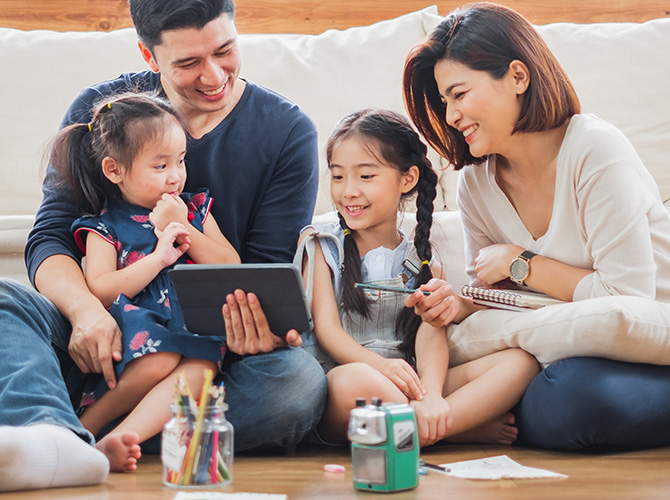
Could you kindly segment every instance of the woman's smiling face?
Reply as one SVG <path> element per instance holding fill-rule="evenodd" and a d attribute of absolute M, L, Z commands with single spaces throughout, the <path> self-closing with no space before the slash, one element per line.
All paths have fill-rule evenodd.
<path fill-rule="evenodd" d="M 446 106 L 445 121 L 463 135 L 472 155 L 476 157 L 482 157 L 490 154 L 504 152 L 506 140 L 510 138 L 520 114 L 523 97 L 523 92 L 519 93 L 520 88 L 511 70 L 500 79 L 494 79 L 488 72 L 474 70 L 463 64 L 446 59 L 438 61 L 434 68 L 434 76 L 442 101 Z"/>

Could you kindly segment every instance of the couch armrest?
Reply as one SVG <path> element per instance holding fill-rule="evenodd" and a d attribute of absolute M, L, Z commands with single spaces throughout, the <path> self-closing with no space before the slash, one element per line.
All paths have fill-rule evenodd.
<path fill-rule="evenodd" d="M 25 283 L 29 283 L 23 255 L 27 239 L 34 222 L 34 216 L 30 215 L 4 215 L 0 217 L 0 277 L 16 279 Z"/>

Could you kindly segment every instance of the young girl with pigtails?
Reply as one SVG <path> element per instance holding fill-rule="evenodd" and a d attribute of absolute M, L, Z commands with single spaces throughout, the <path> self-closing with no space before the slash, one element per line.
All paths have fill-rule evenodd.
<path fill-rule="evenodd" d="M 434 277 L 444 279 L 440 265 L 434 261 L 429 240 L 437 178 L 426 155 L 427 148 L 405 118 L 394 112 L 382 110 L 364 110 L 349 115 L 340 122 L 328 141 L 326 153 L 331 179 L 331 195 L 338 213 L 338 223 L 308 226 L 302 233 L 295 262 L 302 265 L 314 321 L 314 335 L 306 337 L 306 347 L 320 362 L 327 374 L 329 396 L 326 410 L 317 430 L 323 441 L 334 443 L 345 442 L 349 415 L 358 397 L 379 397 L 385 402 L 408 402 L 415 408 L 421 445 L 425 446 L 443 439 L 510 444 L 515 440 L 517 431 L 510 410 L 520 398 L 538 369 L 535 359 L 520 349 L 505 350 L 449 369 L 448 347 L 444 328 L 434 328 L 404 305 L 405 294 L 360 286 L 365 285 L 417 288 Z M 404 201 L 416 195 L 416 228 L 413 242 L 398 229 L 398 214 Z M 448 321 L 459 322 L 473 311 L 475 305 L 453 293 L 447 300 L 450 310 Z"/>
<path fill-rule="evenodd" d="M 109 391 L 103 376 L 94 374 L 87 377 L 79 411 L 82 424 L 96 436 L 107 424 L 127 413 L 127 417 L 96 445 L 109 459 L 112 471 L 134 470 L 140 454 L 139 443 L 157 434 L 170 417 L 169 405 L 173 397 L 176 374 L 183 373 L 192 390 L 199 394 L 205 368 L 216 371 L 225 351 L 224 338 L 215 336 L 197 337 L 186 330 L 181 310 L 167 272 L 175 263 L 191 261 L 202 263 L 239 263 L 238 254 L 221 232 L 209 211 L 212 201 L 205 190 L 190 194 L 182 192 L 186 179 L 184 159 L 187 141 L 185 129 L 167 101 L 152 94 L 131 93 L 119 95 L 99 104 L 93 111 L 92 121 L 63 128 L 55 138 L 50 161 L 62 175 L 63 183 L 84 213 L 93 214 L 75 220 L 72 227 L 77 243 L 86 254 L 85 277 L 88 287 L 109 310 L 121 330 L 122 349 L 113 354 L 118 384 Z"/>

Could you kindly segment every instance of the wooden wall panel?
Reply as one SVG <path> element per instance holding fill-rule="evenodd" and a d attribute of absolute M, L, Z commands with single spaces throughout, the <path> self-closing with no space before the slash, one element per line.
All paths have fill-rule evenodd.
<path fill-rule="evenodd" d="M 380 20 L 387 19 L 434 4 L 438 5 L 441 14 L 445 14 L 464 2 L 447 0 L 237 0 L 237 23 L 240 33 L 318 33 L 330 28 L 344 29 L 350 26 L 366 25 Z M 0 26 L 22 29 L 51 29 L 59 31 L 83 31 L 98 30 L 107 31 L 131 26 L 126 0 L 0 0 Z M 519 11 L 536 24 L 565 21 L 582 23 L 627 21 L 640 22 L 656 18 L 670 17 L 670 0 L 650 0 L 643 2 L 639 0 L 503 0 L 505 4 Z"/>
<path fill-rule="evenodd" d="M 49 29 L 59 31 L 107 31 L 132 26 L 129 15 L 127 0 L 0 0 L 0 26 L 26 30 L 37 29 Z"/>

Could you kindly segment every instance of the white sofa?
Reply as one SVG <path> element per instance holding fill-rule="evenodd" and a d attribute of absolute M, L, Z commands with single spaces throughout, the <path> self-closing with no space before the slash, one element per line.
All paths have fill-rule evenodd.
<path fill-rule="evenodd" d="M 45 168 L 43 158 L 47 143 L 56 131 L 64 111 L 82 87 L 130 71 L 146 69 L 137 49 L 134 29 L 111 32 L 81 32 L 21 31 L 0 27 L 0 114 L 0 275 L 27 281 L 22 251 L 41 197 L 40 187 Z M 242 76 L 275 90 L 299 104 L 316 121 L 321 149 L 339 117 L 362 107 L 385 107 L 403 112 L 401 77 L 405 55 L 440 19 L 434 6 L 369 26 L 340 31 L 330 30 L 320 35 L 240 35 L 243 58 Z M 560 23 L 537 27 L 570 75 L 582 101 L 583 111 L 594 113 L 618 126 L 631 140 L 657 182 L 664 200 L 670 200 L 670 73 L 670 19 L 660 19 L 640 24 L 622 23 L 580 25 Z M 432 158 L 440 176 L 434 239 L 449 280 L 457 287 L 465 282 L 462 232 L 455 206 L 456 172 L 444 169 L 435 153 Z M 315 216 L 332 210 L 326 176 L 322 178 Z M 408 216 L 405 224 L 411 225 L 412 217 Z"/>

